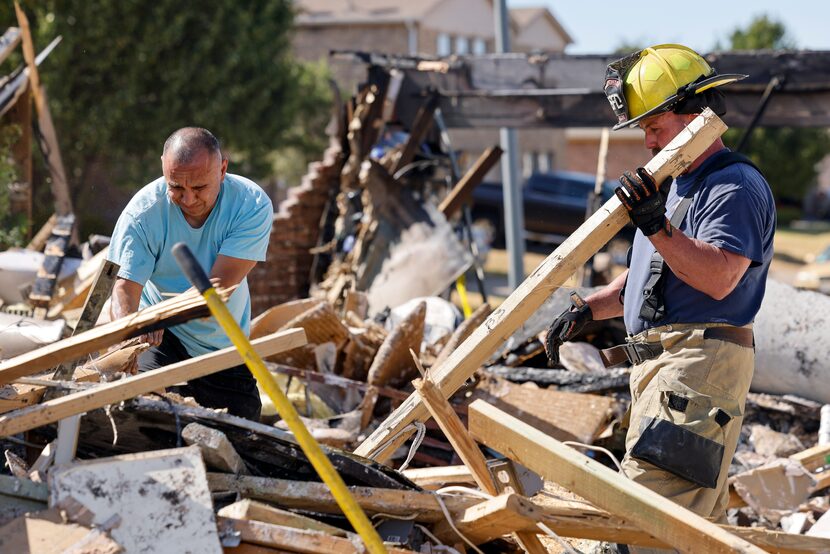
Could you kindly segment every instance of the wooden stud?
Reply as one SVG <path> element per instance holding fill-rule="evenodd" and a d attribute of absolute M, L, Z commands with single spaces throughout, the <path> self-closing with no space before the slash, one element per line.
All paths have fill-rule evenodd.
<path fill-rule="evenodd" d="M 478 399 L 471 404 L 468 411 L 470 431 L 477 440 L 570 490 L 611 513 L 619 515 L 645 531 L 682 552 L 763 553 L 761 549 L 667 499 L 535 429 L 522 421 Z"/>
<path fill-rule="evenodd" d="M 462 461 L 469 469 L 479 487 L 490 495 L 499 494 L 487 467 L 485 459 L 478 446 L 464 427 L 460 419 L 451 406 L 427 375 L 422 379 L 416 379 L 413 383 L 416 390 L 421 396 L 426 407 L 439 426 Z M 547 551 L 533 532 L 520 532 L 517 537 L 525 551 L 531 554 L 543 554 Z M 423 370 L 417 357 L 413 352 L 412 357 L 423 374 Z M 510 518 L 504 517 L 502 523 L 507 524 Z M 507 532 L 517 530 L 507 527 Z"/>
<path fill-rule="evenodd" d="M 220 371 L 239 364 L 243 361 L 234 346 L 170 365 L 163 368 L 99 386 L 89 390 L 75 393 L 5 414 L 0 415 L 0 436 L 8 436 L 54 422 L 69 416 L 123 401 L 130 398 Z M 257 340 L 252 343 L 260 356 L 266 356 L 305 344 L 305 336 L 303 330 L 291 330 L 280 332 Z"/>
<path fill-rule="evenodd" d="M 208 481 L 211 491 L 236 491 L 244 497 L 270 502 L 289 509 L 308 509 L 316 512 L 337 514 L 342 513 L 325 483 L 294 481 L 273 478 L 233 475 L 221 473 L 208 473 Z M 406 490 L 359 487 L 352 486 L 349 490 L 366 514 L 384 513 L 399 516 L 414 516 L 416 521 L 433 523 L 445 519 L 434 493 Z M 457 514 L 471 506 L 480 503 L 480 499 L 448 495 L 443 495 L 442 499 L 451 514 Z"/>
<path fill-rule="evenodd" d="M 268 547 L 284 548 L 294 552 L 313 554 L 359 554 L 364 552 L 362 544 L 349 538 L 333 536 L 323 532 L 288 527 L 255 521 L 236 520 L 228 518 L 218 517 L 220 528 L 228 529 L 240 533 L 242 541 Z M 388 552 L 396 554 L 411 553 L 411 550 L 388 547 Z"/>
<path fill-rule="evenodd" d="M 219 516 L 241 520 L 256 521 L 289 527 L 323 532 L 335 536 L 347 537 L 347 532 L 339 528 L 296 513 L 285 510 L 260 502 L 248 499 L 244 499 L 220 509 L 217 513 Z"/>
<path fill-rule="evenodd" d="M 458 182 L 441 202 L 438 208 L 444 215 L 448 219 L 454 216 L 461 208 L 461 207 L 469 202 L 474 189 L 480 184 L 488 173 L 499 161 L 503 151 L 499 146 L 493 146 L 484 151 L 472 166 Z"/>
<path fill-rule="evenodd" d="M 432 378 L 446 398 L 453 394 L 494 351 L 507 338 L 559 287 L 563 285 L 569 277 L 618 232 L 629 219 L 626 211 L 615 195 L 537 267 L 531 274 L 442 365 L 432 369 Z M 726 125 L 708 108 L 695 119 L 646 165 L 646 169 L 659 183 L 669 176 L 682 174 L 726 129 Z M 427 413 L 418 394 L 414 393 L 385 420 L 354 452 L 360 456 L 368 456 L 394 436 L 400 434 L 393 442 L 393 447 L 386 449 L 387 457 L 409 437 L 401 430 L 414 421 L 423 419 Z"/>

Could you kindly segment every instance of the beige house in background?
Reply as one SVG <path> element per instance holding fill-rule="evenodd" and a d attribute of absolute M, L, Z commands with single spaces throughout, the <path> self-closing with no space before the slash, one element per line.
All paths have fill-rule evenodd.
<path fill-rule="evenodd" d="M 293 49 L 297 58 L 308 61 L 326 60 L 340 88 L 352 93 L 357 83 L 365 79 L 364 65 L 328 57 L 331 50 L 355 50 L 408 55 L 445 56 L 493 53 L 495 44 L 494 5 L 490 0 L 298 0 Z M 520 169 L 523 178 L 536 171 L 560 169 L 595 172 L 600 130 L 522 129 L 518 131 Z M 574 40 L 546 7 L 510 9 L 511 49 L 516 52 L 562 52 Z M 454 148 L 463 152 L 462 161 L 469 165 L 487 148 L 500 142 L 496 129 L 454 129 L 450 131 Z M 629 147 L 636 142 L 615 133 L 609 151 L 609 175 L 618 175 L 616 159 L 627 165 L 636 157 Z M 486 180 L 501 181 L 500 168 L 496 167 Z M 639 140 L 640 148 L 646 161 L 648 153 Z M 613 116 L 609 109 L 609 125 Z"/>

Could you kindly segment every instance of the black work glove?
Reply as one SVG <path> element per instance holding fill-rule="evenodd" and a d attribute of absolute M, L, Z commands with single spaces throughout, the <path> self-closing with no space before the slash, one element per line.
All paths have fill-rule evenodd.
<path fill-rule="evenodd" d="M 642 231 L 645 236 L 653 235 L 663 229 L 671 236 L 671 227 L 665 216 L 666 208 L 666 202 L 671 178 L 667 179 L 659 186 L 643 167 L 636 169 L 636 175 L 626 171 L 619 179 L 621 185 L 615 189 L 615 193 L 627 211 L 633 224 Z"/>
<path fill-rule="evenodd" d="M 549 366 L 553 367 L 559 363 L 559 348 L 565 341 L 569 341 L 578 334 L 585 326 L 589 322 L 593 320 L 592 312 L 588 304 L 584 303 L 581 307 L 573 306 L 555 318 L 549 327 L 545 341 L 545 345 Z"/>

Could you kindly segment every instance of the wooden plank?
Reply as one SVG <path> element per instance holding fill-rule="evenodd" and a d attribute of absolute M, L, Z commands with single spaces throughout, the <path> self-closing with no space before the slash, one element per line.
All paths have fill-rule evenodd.
<path fill-rule="evenodd" d="M 48 105 L 46 93 L 41 85 L 36 63 L 34 46 L 30 31 L 28 18 L 15 0 L 15 9 L 21 33 L 23 51 L 29 72 L 29 79 L 38 116 L 38 121 L 44 144 L 42 149 L 46 154 L 48 167 L 52 178 L 51 187 L 55 203 L 55 211 L 59 216 L 73 213 L 71 198 L 67 179 L 61 155 L 54 125 Z"/>
<path fill-rule="evenodd" d="M 497 538 L 517 532 L 522 535 L 523 543 L 525 538 L 532 537 L 538 542 L 538 538 L 533 534 L 540 531 L 535 527 L 537 522 L 543 521 L 544 512 L 527 499 L 514 493 L 500 495 L 470 507 L 459 514 L 454 518 L 454 524 L 456 528 L 475 544 L 481 544 Z M 433 531 L 438 538 L 447 542 L 457 542 L 457 535 L 446 522 L 441 522 L 434 526 Z M 542 552 L 546 552 L 543 547 Z"/>
<path fill-rule="evenodd" d="M 401 473 L 414 483 L 419 486 L 426 489 L 436 489 L 451 485 L 467 485 L 476 484 L 469 469 L 464 465 L 430 467 L 407 469 Z"/>
<path fill-rule="evenodd" d="M 208 473 L 208 480 L 211 491 L 235 491 L 246 497 L 273 503 L 289 509 L 303 509 L 312 510 L 316 512 L 338 514 L 342 513 L 326 485 L 322 483 L 297 481 L 263 477 L 241 476 L 219 473 Z M 443 520 L 444 516 L 434 493 L 416 491 L 352 486 L 349 490 L 363 510 L 368 514 L 383 513 L 399 516 L 414 516 L 416 521 L 430 523 Z M 480 499 L 447 495 L 441 497 L 450 513 L 458 513 L 475 504 L 480 503 Z"/>
<path fill-rule="evenodd" d="M 437 93 L 432 93 L 424 102 L 419 109 L 413 122 L 409 137 L 394 167 L 390 173 L 394 176 L 402 169 L 412 162 L 417 152 L 427 135 L 433 124 L 434 118 L 434 113 L 437 106 L 439 97 Z"/>
<path fill-rule="evenodd" d="M 448 219 L 454 216 L 461 207 L 470 201 L 473 191 L 483 180 L 486 175 L 499 161 L 503 151 L 499 146 L 492 146 L 483 152 L 473 165 L 458 182 L 449 193 L 441 202 L 438 208 Z"/>
<path fill-rule="evenodd" d="M 236 520 L 228 518 L 218 517 L 220 529 L 239 533 L 243 542 L 256 544 L 268 547 L 285 548 L 295 552 L 314 554 L 361 554 L 365 551 L 361 542 L 350 538 L 338 537 L 317 531 L 299 529 L 255 521 Z M 413 552 L 410 550 L 392 547 L 387 547 L 388 552 L 399 554 Z"/>
<path fill-rule="evenodd" d="M 51 381 L 47 374 L 44 377 L 44 383 L 22 383 L 16 382 L 0 387 L 0 414 L 33 405 L 39 403 L 43 398 L 49 387 L 46 383 Z M 100 377 L 97 371 L 91 370 L 84 370 L 76 377 L 75 382 L 79 382 L 90 383 L 99 381 Z"/>
<path fill-rule="evenodd" d="M 9 413 L 0 415 L 0 436 L 7 436 L 60 420 L 68 416 L 113 404 L 137 396 L 210 374 L 241 364 L 242 360 L 237 350 L 233 346 L 218 351 L 170 365 L 163 368 L 101 385 L 87 391 L 82 391 Z M 287 330 L 253 341 L 253 345 L 260 356 L 266 356 L 305 344 L 305 336 L 303 330 Z"/>
<path fill-rule="evenodd" d="M 421 396 L 425 405 L 463 462 L 469 469 L 479 487 L 488 494 L 495 495 L 499 492 L 487 467 L 486 461 L 478 446 L 466 430 L 457 414 L 428 376 L 423 379 L 416 379 L 413 383 L 416 390 Z M 517 530 L 518 526 L 511 527 L 514 523 L 511 509 L 506 507 L 499 510 L 487 511 L 488 516 L 476 521 L 475 530 L 486 528 L 491 533 L 496 529 L 501 531 L 497 536 Z M 546 550 L 534 533 L 519 531 L 517 538 L 524 550 L 530 554 L 545 554 Z M 423 370 L 416 355 L 412 351 L 412 358 L 423 374 Z"/>
<path fill-rule="evenodd" d="M 195 318 L 207 316 L 209 312 L 202 296 L 193 289 L 170 299 L 144 309 L 120 319 L 10 359 L 0 363 L 0 385 L 10 382 L 18 378 L 50 369 L 61 363 L 95 352 L 119 342 L 154 330 L 169 327 Z M 226 300 L 231 290 L 223 290 L 219 292 Z"/>
<path fill-rule="evenodd" d="M 120 266 L 114 262 L 105 260 L 95 278 L 88 296 L 85 301 L 81 315 L 73 331 L 72 336 L 92 329 L 97 321 L 104 306 L 112 291 Z M 62 364 L 56 369 L 53 375 L 53 380 L 72 380 L 78 360 L 73 360 Z"/>
<path fill-rule="evenodd" d="M 547 479 L 554 481 L 611 513 L 620 515 L 630 522 L 682 552 L 763 553 L 761 549 L 663 497 L 658 494 L 549 437 L 530 425 L 478 399 L 469 406 L 469 430 L 477 440 L 535 471 Z"/>
<path fill-rule="evenodd" d="M 57 221 L 57 214 L 52 214 L 32 238 L 26 248 L 30 250 L 42 251 L 45 247 L 46 241 L 51 234 L 53 228 Z"/>
<path fill-rule="evenodd" d="M 620 517 L 613 516 L 583 500 L 562 500 L 547 496 L 534 498 L 535 502 L 525 499 L 512 505 L 515 514 L 526 517 L 524 530 L 535 530 L 537 522 L 543 522 L 560 536 L 632 545 L 651 548 L 669 548 L 668 544 L 639 529 Z M 769 552 L 785 554 L 803 554 L 819 552 L 830 552 L 830 539 L 821 539 L 758 528 L 739 527 L 726 525 L 719 525 L 723 530 L 736 535 Z M 465 514 L 473 515 L 476 511 L 476 507 L 484 508 L 484 503 L 467 509 L 458 515 L 456 521 L 466 521 Z"/>
<path fill-rule="evenodd" d="M 239 474 L 248 474 L 249 472 L 245 463 L 239 455 L 230 441 L 222 431 L 193 422 L 187 425 L 182 431 L 181 435 L 186 444 L 198 446 L 201 452 L 206 465 L 221 471 Z"/>
<path fill-rule="evenodd" d="M 88 527 L 65 521 L 59 508 L 51 509 L 18 517 L 0 528 L 0 552 L 19 554 L 48 554 L 57 552 L 68 553 L 94 552 L 98 554 L 116 554 L 123 551 L 119 545 L 105 536 L 89 536 L 93 531 Z M 92 544 L 85 542 L 91 539 L 98 539 Z M 83 541 L 89 548 L 81 549 Z"/>
<path fill-rule="evenodd" d="M 614 196 L 537 267 L 531 274 L 471 336 L 441 365 L 432 370 L 433 378 L 446 398 L 454 393 L 493 352 L 559 287 L 596 252 L 616 234 L 629 219 L 619 200 Z M 659 182 L 671 175 L 676 176 L 684 172 L 727 128 L 712 111 L 707 109 L 694 120 L 646 165 L 646 169 Z M 427 416 L 419 395 L 413 394 L 383 422 L 354 452 L 359 455 L 367 456 L 392 437 L 399 434 L 394 444 L 399 445 L 409 437 L 400 431 L 412 422 Z M 393 447 L 385 451 L 391 455 Z"/>
<path fill-rule="evenodd" d="M 413 380 L 413 385 L 422 398 L 424 404 L 464 464 L 469 470 L 478 486 L 486 493 L 493 495 L 498 493 L 487 466 L 486 461 L 478 446 L 468 433 L 458 416 L 436 386 L 429 378 Z"/>
<path fill-rule="evenodd" d="M 327 524 L 306 516 L 285 510 L 260 502 L 248 499 L 244 499 L 220 509 L 217 513 L 219 516 L 241 520 L 256 521 L 289 527 L 323 532 L 335 536 L 345 537 L 348 533 L 342 529 Z"/>
<path fill-rule="evenodd" d="M 8 27 L 0 38 L 0 63 L 6 60 L 13 50 L 20 44 L 21 38 L 20 29 L 16 27 Z"/>
<path fill-rule="evenodd" d="M 98 282 L 103 269 L 107 281 L 112 273 L 112 267 L 106 267 L 109 247 L 107 246 L 96 254 L 92 258 L 81 263 L 74 275 L 59 284 L 59 290 L 56 294 L 48 313 L 48 319 L 54 319 L 60 317 L 64 311 L 84 307 L 91 298 L 90 294 Z M 104 300 L 110 295 L 108 291 Z"/>

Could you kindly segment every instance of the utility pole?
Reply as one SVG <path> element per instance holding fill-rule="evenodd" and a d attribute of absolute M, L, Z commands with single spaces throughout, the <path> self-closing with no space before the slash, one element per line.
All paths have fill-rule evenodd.
<path fill-rule="evenodd" d="M 511 290 L 515 290 L 524 279 L 523 261 L 525 248 L 524 233 L 523 201 L 520 181 L 518 177 L 518 145 L 515 128 L 500 128 L 500 145 L 504 153 L 501 163 L 503 189 L 504 225 L 508 258 L 508 283 Z M 506 0 L 496 0 L 494 4 L 495 20 L 495 41 L 497 53 L 506 53 L 511 50 L 509 30 L 510 23 Z"/>

